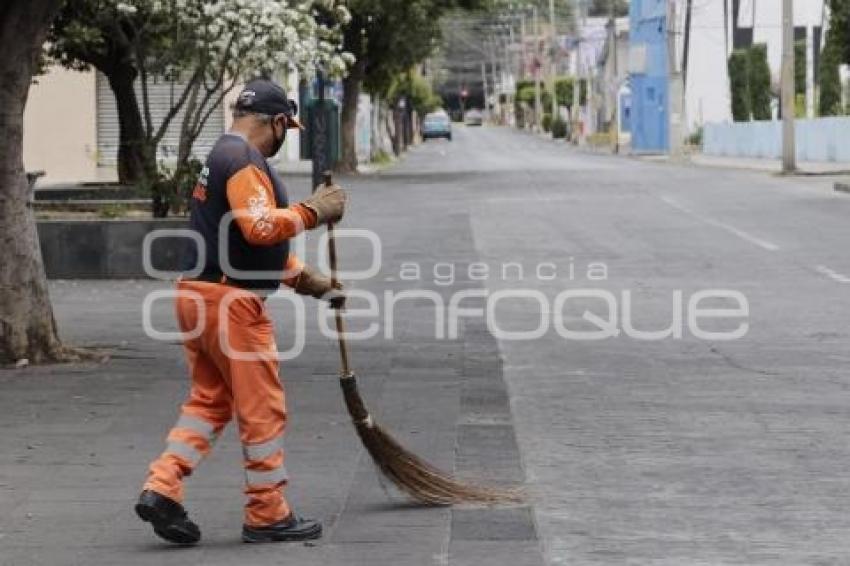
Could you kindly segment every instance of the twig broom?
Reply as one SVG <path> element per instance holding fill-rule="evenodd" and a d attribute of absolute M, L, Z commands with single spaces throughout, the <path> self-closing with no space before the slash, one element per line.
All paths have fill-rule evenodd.
<path fill-rule="evenodd" d="M 430 505 L 449 505 L 457 503 L 478 503 L 491 504 L 517 502 L 521 500 L 520 493 L 514 489 L 504 489 L 480 486 L 460 482 L 422 459 L 405 448 L 386 430 L 372 418 L 358 389 L 355 373 L 351 370 L 345 336 L 345 324 L 341 308 L 337 309 L 335 318 L 341 361 L 340 383 L 347 408 L 357 432 L 364 446 L 383 475 L 402 491 L 415 500 Z M 329 225 L 329 258 L 332 282 L 337 283 L 337 254 L 333 225 Z M 326 172 L 323 179 L 329 187 L 332 183 L 332 175 Z"/>

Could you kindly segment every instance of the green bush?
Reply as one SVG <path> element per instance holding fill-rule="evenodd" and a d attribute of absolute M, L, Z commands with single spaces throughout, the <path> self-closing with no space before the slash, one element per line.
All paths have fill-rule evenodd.
<path fill-rule="evenodd" d="M 689 135 L 687 139 L 688 144 L 695 147 L 701 147 L 703 143 L 704 131 L 703 127 L 700 127 Z"/>
<path fill-rule="evenodd" d="M 748 74 L 747 53 L 745 50 L 735 50 L 730 56 L 728 62 L 728 72 L 730 81 L 731 109 L 733 120 L 737 122 L 746 121 L 750 121 L 751 115 Z"/>
<path fill-rule="evenodd" d="M 754 120 L 768 120 L 772 119 L 771 104 L 771 73 L 767 57 L 767 46 L 763 44 L 752 45 L 748 52 L 748 68 L 750 103 L 752 113 Z"/>
<path fill-rule="evenodd" d="M 829 29 L 835 31 L 835 36 L 833 41 L 838 52 L 838 57 L 842 64 L 850 64 L 850 0 L 829 0 L 830 16 L 830 22 Z"/>
<path fill-rule="evenodd" d="M 552 124 L 553 122 L 551 114 L 544 114 L 542 120 L 542 126 L 544 131 L 548 133 L 552 131 Z"/>
<path fill-rule="evenodd" d="M 728 62 L 728 69 L 730 80 L 731 108 L 734 121 L 767 120 L 772 119 L 771 102 L 772 97 L 771 86 L 771 73 L 767 58 L 767 48 L 765 44 L 758 44 L 746 49 L 734 51 L 730 56 Z"/>
<path fill-rule="evenodd" d="M 819 62 L 819 88 L 818 111 L 819 115 L 824 116 L 840 115 L 842 111 L 841 105 L 842 89 L 839 70 L 841 62 L 837 33 L 830 29 L 827 36 L 827 42 Z"/>
<path fill-rule="evenodd" d="M 434 92 L 430 82 L 419 74 L 410 71 L 398 74 L 392 81 L 387 91 L 387 100 L 394 106 L 402 97 L 406 97 L 413 109 L 421 116 L 442 107 L 443 102 L 440 96 Z"/>
<path fill-rule="evenodd" d="M 794 61 L 795 65 L 795 94 L 805 96 L 806 92 L 807 58 L 806 41 L 795 41 L 794 49 L 795 53 L 795 57 Z"/>
<path fill-rule="evenodd" d="M 516 102 L 523 102 L 533 106 L 535 99 L 535 86 L 533 81 L 517 81 L 515 98 Z M 545 92 L 545 87 L 541 81 L 541 92 Z"/>
<path fill-rule="evenodd" d="M 573 101 L 573 77 L 560 77 L 556 79 L 555 86 L 556 100 L 560 106 L 572 107 Z M 515 99 L 516 103 L 524 103 L 533 106 L 535 99 L 535 88 L 534 81 L 524 80 L 516 82 Z M 546 83 L 541 80 L 541 105 L 545 108 L 551 108 L 551 91 Z M 587 85 L 586 81 L 582 79 L 580 83 L 580 105 L 586 104 L 587 92 Z"/>
<path fill-rule="evenodd" d="M 560 77 L 556 79 L 555 86 L 556 97 L 559 105 L 572 108 L 573 104 L 574 85 L 575 77 Z M 587 80 L 581 79 L 579 83 L 579 105 L 585 105 L 587 98 Z"/>
<path fill-rule="evenodd" d="M 567 124 L 564 120 L 559 117 L 551 125 L 552 134 L 553 138 L 558 139 L 563 139 L 567 137 Z"/>

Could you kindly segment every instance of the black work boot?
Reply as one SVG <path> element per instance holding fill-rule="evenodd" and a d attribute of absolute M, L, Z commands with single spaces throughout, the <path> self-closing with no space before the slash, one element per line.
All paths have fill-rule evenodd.
<path fill-rule="evenodd" d="M 247 543 L 268 542 L 294 542 L 312 540 L 320 538 L 322 534 L 322 525 L 318 520 L 306 519 L 290 514 L 287 518 L 273 525 L 265 527 L 257 527 L 243 526 L 242 540 Z"/>
<path fill-rule="evenodd" d="M 150 490 L 145 490 L 141 494 L 135 508 L 137 514 L 143 521 L 151 523 L 156 534 L 160 537 L 170 542 L 180 544 L 195 544 L 200 540 L 201 534 L 198 526 L 190 520 L 183 506 L 175 501 Z"/>

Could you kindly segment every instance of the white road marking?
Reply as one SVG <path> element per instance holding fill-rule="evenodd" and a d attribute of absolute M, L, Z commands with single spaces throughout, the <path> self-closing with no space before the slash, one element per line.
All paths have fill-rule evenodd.
<path fill-rule="evenodd" d="M 781 248 L 772 242 L 759 238 L 728 224 L 719 221 L 699 214 L 670 198 L 665 196 L 660 196 L 661 200 L 670 206 L 692 216 L 705 223 L 722 229 L 748 242 L 768 251 L 777 251 Z"/>
<path fill-rule="evenodd" d="M 826 266 L 822 265 L 815 266 L 815 271 L 824 275 L 840 283 L 846 284 L 850 284 L 850 277 L 844 275 L 833 270 Z"/>

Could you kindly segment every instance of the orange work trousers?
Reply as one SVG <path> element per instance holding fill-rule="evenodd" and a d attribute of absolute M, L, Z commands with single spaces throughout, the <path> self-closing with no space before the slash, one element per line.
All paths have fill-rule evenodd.
<path fill-rule="evenodd" d="M 268 526 L 285 518 L 291 512 L 282 491 L 287 483 L 282 440 L 287 418 L 284 392 L 278 376 L 277 351 L 273 326 L 263 301 L 254 293 L 225 285 L 204 282 L 182 281 L 177 284 L 176 312 L 178 323 L 185 337 L 184 347 L 192 381 L 188 399 L 182 406 L 181 416 L 168 435 L 166 449 L 150 466 L 147 480 L 144 487 L 179 502 L 183 501 L 183 481 L 209 453 L 215 440 L 235 414 L 237 420 L 244 457 L 246 508 L 245 524 L 251 526 Z"/>

